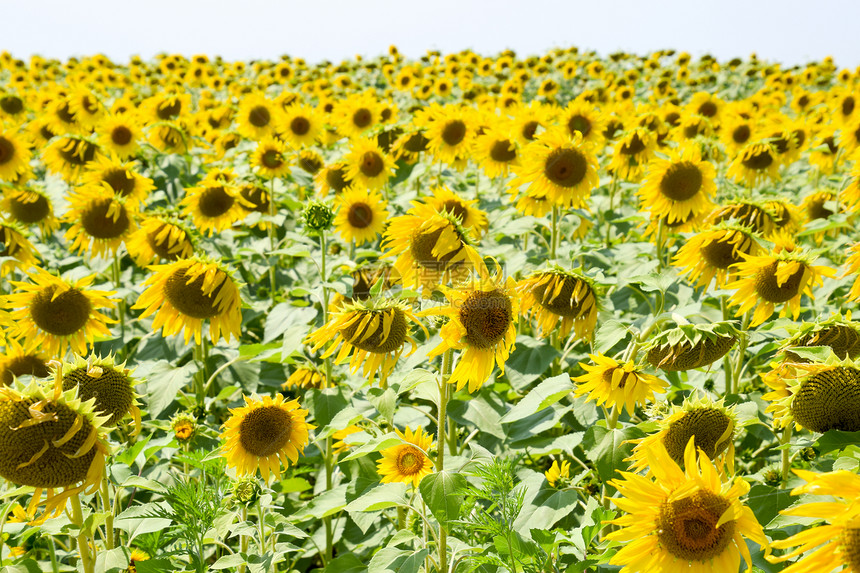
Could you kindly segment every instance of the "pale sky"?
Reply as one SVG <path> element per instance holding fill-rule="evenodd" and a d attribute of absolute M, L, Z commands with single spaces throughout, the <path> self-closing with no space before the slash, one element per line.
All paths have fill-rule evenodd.
<path fill-rule="evenodd" d="M 544 53 L 548 48 L 575 45 L 584 50 L 593 49 L 604 55 L 619 50 L 643 53 L 669 47 L 699 55 L 709 52 L 721 60 L 757 52 L 760 59 L 775 60 L 790 65 L 833 55 L 838 66 L 853 68 L 860 65 L 860 3 L 855 0 L 571 0 L 423 0 L 418 2 L 383 0 L 278 1 L 247 0 L 0 0 L 0 50 L 8 50 L 21 59 L 35 53 L 57 58 L 101 52 L 120 62 L 135 54 L 148 58 L 158 52 L 219 54 L 228 59 L 275 58 L 284 52 L 311 62 L 327 59 L 336 62 L 359 53 L 369 57 L 385 52 L 390 44 L 396 44 L 406 56 L 417 57 L 430 48 L 448 52 L 469 48 L 488 56 L 509 47 L 522 55 Z"/>

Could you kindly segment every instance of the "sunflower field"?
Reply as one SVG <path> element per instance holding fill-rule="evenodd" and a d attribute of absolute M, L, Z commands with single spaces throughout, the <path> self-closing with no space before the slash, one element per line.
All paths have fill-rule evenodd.
<path fill-rule="evenodd" d="M 801 572 L 860 571 L 860 324 L 850 316 L 860 294 L 860 91 L 860 72 L 838 68 L 830 58 L 793 68 L 751 57 L 724 61 L 666 50 L 642 56 L 556 49 L 539 56 L 428 53 L 413 61 L 392 47 L 386 56 L 311 64 L 294 57 L 249 62 L 168 54 L 116 63 L 102 55 L 60 61 L 0 53 L 0 564 L 3 572 L 275 572 L 368 573 Z"/>

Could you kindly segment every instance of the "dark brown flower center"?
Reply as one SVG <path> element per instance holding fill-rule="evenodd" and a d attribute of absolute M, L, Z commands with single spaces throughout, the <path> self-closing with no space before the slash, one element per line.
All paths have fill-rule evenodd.
<path fill-rule="evenodd" d="M 22 99 L 16 96 L 10 95 L 0 98 L 0 109 L 11 115 L 16 115 L 24 110 L 24 104 Z"/>
<path fill-rule="evenodd" d="M 672 459 L 682 467 L 684 466 L 684 455 L 685 449 L 691 437 L 695 437 L 695 445 L 697 449 L 702 449 L 711 460 L 728 448 L 732 435 L 724 436 L 727 430 L 735 425 L 732 419 L 719 409 L 710 407 L 697 407 L 686 412 L 678 419 L 670 424 L 663 438 L 663 443 Z"/>
<path fill-rule="evenodd" d="M 345 171 L 343 167 L 329 168 L 325 173 L 327 185 L 336 193 L 342 192 L 347 186 L 347 181 L 345 177 Z"/>
<path fill-rule="evenodd" d="M 189 283 L 187 275 L 188 268 L 184 267 L 174 270 L 166 282 L 164 288 L 164 295 L 167 300 L 176 310 L 185 315 L 198 319 L 212 318 L 220 313 L 216 301 L 221 290 L 230 279 L 225 276 L 225 282 L 223 282 L 209 294 L 204 294 L 203 288 L 205 275 L 201 274 Z"/>
<path fill-rule="evenodd" d="M 349 206 L 347 217 L 350 226 L 355 228 L 362 229 L 369 227 L 373 222 L 373 211 L 371 207 L 364 203 L 354 203 Z"/>
<path fill-rule="evenodd" d="M 649 363 L 666 371 L 684 371 L 709 365 L 726 354 L 735 343 L 736 338 L 732 336 L 722 336 L 712 339 L 704 339 L 693 345 L 688 342 L 672 345 L 657 346 L 648 351 L 647 358 Z"/>
<path fill-rule="evenodd" d="M 534 140 L 536 131 L 540 126 L 539 122 L 533 120 L 527 122 L 522 126 L 521 133 L 524 138 L 529 141 Z"/>
<path fill-rule="evenodd" d="M 47 377 L 50 373 L 45 361 L 36 355 L 30 354 L 26 354 L 15 357 L 8 362 L 3 370 L 0 370 L 0 383 L 7 386 L 11 385 L 15 377 L 30 375 L 41 378 Z"/>
<path fill-rule="evenodd" d="M 30 305 L 30 316 L 38 328 L 47 333 L 56 336 L 69 336 L 82 330 L 87 325 L 92 307 L 90 301 L 83 293 L 76 289 L 72 288 L 55 297 L 56 285 L 49 285 L 34 296 Z"/>
<path fill-rule="evenodd" d="M 463 248 L 463 242 L 460 236 L 461 246 L 438 259 L 432 252 L 436 244 L 444 229 L 437 229 L 429 233 L 419 230 L 413 235 L 412 239 L 410 252 L 413 258 L 418 265 L 426 269 L 443 272 L 449 265 L 451 260 L 460 253 Z M 459 235 L 459 231 L 455 231 Z"/>
<path fill-rule="evenodd" d="M 266 190 L 253 184 L 243 185 L 240 191 L 240 195 L 246 202 L 251 204 L 251 208 L 241 203 L 239 204 L 243 209 L 262 213 L 267 213 L 269 208 L 269 196 Z"/>
<path fill-rule="evenodd" d="M 371 178 L 380 175 L 384 169 L 384 161 L 378 152 L 370 150 L 364 153 L 361 158 L 359 169 L 364 176 Z"/>
<path fill-rule="evenodd" d="M 860 431 L 860 371 L 852 367 L 837 366 L 810 376 L 802 385 L 792 400 L 791 410 L 796 422 L 814 432 L 822 433 L 833 429 L 849 432 Z"/>
<path fill-rule="evenodd" d="M 264 106 L 256 106 L 250 110 L 248 116 L 248 121 L 254 126 L 260 128 L 266 127 L 269 123 L 271 119 L 271 112 Z"/>
<path fill-rule="evenodd" d="M 375 310 L 353 311 L 361 315 L 362 319 L 370 313 L 374 316 L 362 328 L 360 319 L 343 329 L 341 333 L 349 344 L 371 353 L 382 354 L 393 352 L 402 347 L 408 334 L 408 327 L 405 313 L 397 307 L 381 310 Z M 385 336 L 384 317 L 391 317 L 391 325 L 387 337 Z"/>
<path fill-rule="evenodd" d="M 135 180 L 132 173 L 126 170 L 127 169 L 109 169 L 102 174 L 102 180 L 108 184 L 114 192 L 122 196 L 128 196 L 135 188 Z"/>
<path fill-rule="evenodd" d="M 516 159 L 517 155 L 516 149 L 510 140 L 504 139 L 495 141 L 492 146 L 490 152 L 490 156 L 494 162 L 508 163 Z"/>
<path fill-rule="evenodd" d="M 727 269 L 732 265 L 742 262 L 743 258 L 739 255 L 743 252 L 739 248 L 737 254 L 734 246 L 731 241 L 735 233 L 730 231 L 723 234 L 720 238 L 712 240 L 701 247 L 700 254 L 705 261 L 712 267 L 723 270 Z"/>
<path fill-rule="evenodd" d="M 85 140 L 70 139 L 59 149 L 59 154 L 65 162 L 73 166 L 81 166 L 85 165 L 94 159 L 96 151 L 96 146 Z"/>
<path fill-rule="evenodd" d="M 297 116 L 292 119 L 290 123 L 290 129 L 294 134 L 298 136 L 302 136 L 308 133 L 311 126 L 310 121 L 306 118 L 301 116 Z"/>
<path fill-rule="evenodd" d="M 111 140 L 114 144 L 122 146 L 129 144 L 132 140 L 132 131 L 128 127 L 124 126 L 117 126 L 110 132 Z"/>
<path fill-rule="evenodd" d="M 113 239 L 119 237 L 129 229 L 130 221 L 126 209 L 113 199 L 105 198 L 92 201 L 83 212 L 81 219 L 81 223 L 84 229 L 90 236 L 100 239 Z M 115 213 L 118 208 L 118 214 Z"/>
<path fill-rule="evenodd" d="M 162 120 L 168 120 L 179 115 L 182 109 L 182 103 L 180 99 L 176 98 L 172 98 L 160 103 L 157 107 L 157 116 Z"/>
<path fill-rule="evenodd" d="M 774 160 L 773 156 L 768 148 L 762 148 L 762 149 L 749 152 L 741 162 L 743 166 L 749 169 L 757 171 L 766 169 L 771 166 Z"/>
<path fill-rule="evenodd" d="M 592 130 L 592 124 L 590 120 L 584 116 L 579 114 L 575 114 L 568 119 L 568 128 L 571 135 L 577 132 L 581 133 L 582 137 L 586 138 Z"/>
<path fill-rule="evenodd" d="M 151 249 L 162 259 L 172 261 L 178 260 L 185 249 L 182 245 L 190 245 L 190 242 L 183 230 L 183 236 L 178 243 L 174 243 L 172 249 L 170 241 L 170 233 L 165 233 L 163 237 L 159 240 L 159 236 L 169 224 L 163 222 L 154 230 L 146 235 L 147 242 Z"/>
<path fill-rule="evenodd" d="M 852 527 L 844 527 L 839 537 L 840 545 L 845 564 L 849 565 L 851 571 L 855 571 L 860 570 L 860 528 Z"/>
<path fill-rule="evenodd" d="M 582 285 L 580 279 L 570 276 L 556 275 L 551 281 L 538 285 L 533 293 L 540 306 L 562 317 L 577 318 L 590 311 L 594 304 L 594 298 L 592 289 L 587 283 Z M 578 303 L 573 295 L 577 287 L 585 288 L 588 294 L 580 297 Z M 562 283 L 559 291 L 559 283 Z M 557 296 L 553 297 L 558 290 Z"/>
<path fill-rule="evenodd" d="M 561 148 L 553 150 L 547 158 L 544 169 L 545 176 L 553 183 L 565 188 L 572 188 L 579 184 L 586 176 L 588 164 L 585 156 L 579 151 L 573 148 Z"/>
<path fill-rule="evenodd" d="M 673 502 L 665 501 L 662 505 L 658 522 L 657 535 L 661 546 L 679 560 L 705 562 L 722 554 L 731 541 L 735 530 L 735 524 L 733 520 L 716 527 L 721 516 L 729 508 L 730 503 L 720 495 L 700 490 L 693 494 Z"/>
<path fill-rule="evenodd" d="M 733 141 L 737 144 L 745 144 L 749 139 L 751 135 L 751 130 L 748 124 L 743 124 L 736 127 L 732 132 L 732 137 Z"/>
<path fill-rule="evenodd" d="M 757 274 L 755 280 L 755 289 L 760 298 L 768 302 L 775 303 L 785 303 L 801 293 L 802 281 L 806 268 L 802 262 L 800 268 L 785 280 L 780 287 L 777 283 L 776 273 L 778 263 L 775 261 L 767 267 L 760 269 Z"/>
<path fill-rule="evenodd" d="M 352 120 L 353 124 L 357 127 L 363 129 L 369 126 L 373 119 L 373 115 L 369 109 L 365 108 L 360 108 L 353 113 Z"/>
<path fill-rule="evenodd" d="M 223 215 L 228 212 L 236 200 L 221 186 L 215 186 L 213 187 L 206 187 L 199 197 L 198 203 L 200 212 L 206 217 L 214 218 Z"/>
<path fill-rule="evenodd" d="M 429 139 L 425 137 L 422 132 L 418 132 L 411 135 L 404 145 L 405 150 L 411 153 L 417 153 L 425 151 L 429 142 Z"/>
<path fill-rule="evenodd" d="M 633 133 L 629 140 L 621 144 L 620 153 L 630 156 L 638 154 L 646 150 L 646 144 L 643 142 L 638 133 Z"/>
<path fill-rule="evenodd" d="M 0 135 L 0 165 L 11 162 L 15 155 L 16 150 L 15 146 L 12 141 Z"/>
<path fill-rule="evenodd" d="M 16 221 L 27 224 L 39 222 L 50 214 L 50 205 L 47 199 L 41 195 L 35 195 L 35 201 L 32 196 L 25 199 L 19 196 L 13 196 L 10 200 L 10 210 L 13 217 Z"/>
<path fill-rule="evenodd" d="M 243 449 L 250 454 L 259 457 L 265 457 L 276 454 L 290 442 L 293 422 L 289 412 L 280 407 L 272 405 L 256 408 L 246 413 L 239 424 L 239 440 Z"/>
<path fill-rule="evenodd" d="M 699 106 L 697 113 L 705 117 L 711 118 L 716 115 L 718 110 L 717 106 L 714 102 L 710 101 L 706 101 Z"/>
<path fill-rule="evenodd" d="M 459 318 L 466 331 L 465 338 L 469 345 L 482 350 L 491 349 L 504 338 L 513 318 L 511 301 L 501 290 L 488 291 L 476 291 L 463 301 L 459 311 Z"/>
<path fill-rule="evenodd" d="M 460 120 L 451 120 L 446 123 L 442 130 L 442 134 L 441 136 L 444 142 L 449 146 L 456 146 L 462 142 L 466 135 L 466 126 L 464 122 Z"/>

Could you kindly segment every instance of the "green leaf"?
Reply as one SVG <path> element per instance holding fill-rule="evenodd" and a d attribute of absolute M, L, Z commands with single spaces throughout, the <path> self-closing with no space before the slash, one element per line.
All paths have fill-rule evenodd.
<path fill-rule="evenodd" d="M 502 423 L 510 423 L 525 418 L 542 410 L 557 402 L 571 393 L 575 386 L 567 373 L 556 376 L 545 380 L 535 387 L 506 414 L 502 418 Z"/>
<path fill-rule="evenodd" d="M 373 438 L 364 444 L 359 446 L 353 450 L 353 452 L 341 460 L 343 462 L 348 461 L 365 456 L 370 453 L 379 451 L 403 443 L 403 440 L 396 434 L 391 431 L 381 436 Z"/>
<path fill-rule="evenodd" d="M 240 553 L 236 553 L 223 556 L 210 566 L 211 569 L 216 569 L 216 570 L 232 568 L 237 568 L 242 565 L 247 563 L 246 557 Z"/>
<path fill-rule="evenodd" d="M 99 552 L 96 559 L 95 570 L 106 573 L 125 571 L 129 565 L 130 550 L 126 547 L 119 547 L 112 549 Z"/>
<path fill-rule="evenodd" d="M 278 304 L 267 314 L 263 342 L 266 343 L 273 341 L 286 332 L 289 327 L 302 326 L 302 331 L 306 330 L 305 325 L 315 318 L 317 314 L 317 310 L 312 307 L 298 307 L 288 303 L 284 302 Z"/>
<path fill-rule="evenodd" d="M 347 484 L 342 484 L 330 490 L 323 491 L 301 510 L 296 513 L 293 518 L 300 521 L 311 518 L 320 519 L 336 513 L 345 508 L 347 504 L 346 500 Z"/>
<path fill-rule="evenodd" d="M 456 493 L 467 485 L 466 479 L 458 473 L 443 470 L 424 477 L 419 484 L 419 491 L 427 507 L 440 523 L 445 525 L 450 521 L 459 519 L 460 509 L 463 502 L 463 496 Z"/>
<path fill-rule="evenodd" d="M 595 353 L 604 353 L 608 351 L 627 336 L 628 332 L 627 325 L 617 320 L 608 320 L 600 324 L 595 334 L 593 347 Z"/>
<path fill-rule="evenodd" d="M 527 336 L 519 335 L 516 341 L 516 347 L 505 364 L 506 375 L 514 387 L 519 390 L 524 388 L 543 374 L 547 370 L 559 352 L 547 342 Z"/>
<path fill-rule="evenodd" d="M 397 400 L 397 396 L 394 390 L 390 388 L 383 389 L 381 388 L 371 388 L 367 394 L 368 400 L 372 403 L 384 420 L 390 423 L 392 422 Z"/>
<path fill-rule="evenodd" d="M 347 512 L 365 512 L 376 511 L 400 505 L 407 505 L 408 501 L 405 497 L 407 486 L 404 482 L 396 482 L 378 485 L 348 504 L 345 508 Z"/>
<path fill-rule="evenodd" d="M 314 389 L 310 394 L 311 410 L 313 411 L 314 419 L 319 427 L 323 427 L 329 425 L 336 415 L 348 406 L 349 404 L 340 387 L 334 387 L 321 390 Z"/>
<path fill-rule="evenodd" d="M 198 365 L 193 361 L 178 368 L 166 360 L 159 360 L 147 369 L 141 367 L 135 375 L 147 380 L 146 385 L 150 419 L 156 419 L 173 402 L 180 390 L 191 382 L 198 369 Z"/>
<path fill-rule="evenodd" d="M 819 449 L 820 455 L 828 453 L 835 450 L 841 450 L 849 446 L 860 443 L 860 432 L 845 432 L 837 430 L 829 430 L 820 436 L 815 443 L 815 447 Z"/>
<path fill-rule="evenodd" d="M 617 474 L 618 470 L 626 471 L 629 464 L 623 460 L 631 455 L 633 445 L 623 442 L 633 439 L 643 437 L 644 433 L 636 427 L 609 429 L 598 426 L 593 426 L 587 430 L 583 440 L 583 444 L 590 459 L 595 465 L 601 479 L 605 481 L 621 477 Z"/>
<path fill-rule="evenodd" d="M 366 565 L 353 553 L 347 553 L 330 561 L 324 570 L 324 573 L 364 573 L 367 569 Z"/>
<path fill-rule="evenodd" d="M 387 547 L 378 551 L 373 557 L 368 566 L 368 573 L 416 573 L 424 567 L 424 561 L 429 552 L 427 548 L 416 551 L 412 551 L 401 549 L 394 547 Z"/>
<path fill-rule="evenodd" d="M 153 517 L 143 517 L 146 515 L 151 515 L 158 505 L 155 503 L 146 503 L 144 504 L 130 507 L 118 515 L 115 520 L 114 525 L 117 528 L 127 532 L 130 535 L 128 539 L 129 543 L 137 536 L 145 533 L 149 533 L 162 530 L 168 527 L 172 523 L 170 519 Z"/>

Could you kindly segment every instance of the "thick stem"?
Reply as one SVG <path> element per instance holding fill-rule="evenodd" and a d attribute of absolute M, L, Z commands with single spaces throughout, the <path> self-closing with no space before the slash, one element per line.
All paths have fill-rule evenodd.
<path fill-rule="evenodd" d="M 78 547 L 83 565 L 84 573 L 94 573 L 94 568 L 95 554 L 91 556 L 89 549 L 89 541 L 88 536 L 83 528 L 83 519 L 80 499 L 78 494 L 76 493 L 71 496 L 70 500 L 72 509 L 72 523 L 78 528 L 77 541 Z"/>
<path fill-rule="evenodd" d="M 257 501 L 258 512 L 259 528 L 259 543 L 260 551 L 261 555 L 264 555 L 266 551 L 265 524 L 265 508 L 262 502 L 262 495 Z"/>
<path fill-rule="evenodd" d="M 121 341 L 119 353 L 125 354 L 125 333 L 126 329 L 125 310 L 125 299 L 121 298 L 117 304 L 117 312 L 120 324 L 121 334 L 120 343 Z M 122 287 L 121 276 L 121 270 L 120 259 L 118 253 L 114 252 L 112 267 L 113 281 L 116 288 L 119 289 Z"/>
<path fill-rule="evenodd" d="M 407 512 L 407 508 L 403 506 L 397 506 L 397 529 L 400 530 L 406 529 L 405 528 Z"/>
<path fill-rule="evenodd" d="M 270 181 L 269 206 L 269 212 L 270 220 L 267 226 L 268 233 L 270 244 L 270 249 L 273 254 L 276 249 L 276 236 L 274 224 L 274 218 L 276 214 L 276 207 L 274 189 L 274 177 Z M 274 304 L 276 291 L 276 280 L 275 265 L 270 261 L 268 270 L 270 285 L 270 299 Z"/>
<path fill-rule="evenodd" d="M 248 547 L 248 537 L 245 535 L 240 535 L 240 553 L 243 555 L 247 555 Z M 241 518 L 243 523 L 247 521 L 247 506 L 243 504 L 241 511 Z M 246 564 L 242 563 L 239 568 L 239 573 L 245 573 L 246 568 Z"/>
<path fill-rule="evenodd" d="M 195 359 L 198 361 L 199 369 L 195 376 L 196 394 L 196 399 L 198 406 L 202 408 L 205 404 L 206 384 L 206 364 L 208 352 L 207 345 L 205 337 L 202 337 L 200 344 L 195 347 Z"/>
<path fill-rule="evenodd" d="M 555 204 L 552 208 L 551 223 L 550 253 L 550 260 L 555 261 L 557 253 L 559 208 Z"/>
<path fill-rule="evenodd" d="M 656 250 L 658 263 L 658 269 L 662 270 L 664 268 L 663 255 L 665 236 L 665 224 L 663 218 L 661 217 L 658 223 L 657 240 Z"/>
<path fill-rule="evenodd" d="M 330 435 L 326 438 L 325 457 L 326 487 L 327 492 L 333 488 L 333 474 L 334 462 L 333 441 Z M 328 563 L 333 557 L 333 536 L 332 517 L 327 515 L 324 519 L 326 538 L 325 563 Z"/>
<path fill-rule="evenodd" d="M 725 378 L 725 394 L 727 398 L 731 392 L 733 377 L 732 363 L 731 360 L 730 353 L 727 352 L 723 358 L 723 363 Z M 729 313 L 727 305 L 727 297 L 723 294 L 720 298 L 720 303 L 723 321 L 729 320 Z"/>
<path fill-rule="evenodd" d="M 101 496 L 103 511 L 107 514 L 105 523 L 106 535 L 106 545 L 108 550 L 115 548 L 114 523 L 114 518 L 111 503 L 110 490 L 110 486 L 107 473 L 107 468 L 105 468 L 101 489 Z"/>
<path fill-rule="evenodd" d="M 322 286 L 322 297 L 323 323 L 327 325 L 329 317 L 329 294 L 326 285 L 327 278 L 326 271 L 327 244 L 325 232 L 323 230 L 320 234 L 321 257 L 320 266 L 320 275 Z M 332 379 L 332 361 L 330 357 L 326 357 L 324 362 L 325 366 L 326 383 L 331 385 Z"/>
<path fill-rule="evenodd" d="M 731 393 L 739 393 L 740 379 L 744 364 L 745 354 L 749 339 L 748 330 L 750 322 L 750 312 L 746 312 L 743 318 L 741 331 L 742 331 L 744 335 L 739 343 L 736 361 L 733 370 Z"/>
<path fill-rule="evenodd" d="M 791 466 L 790 457 L 790 443 L 793 429 L 791 424 L 794 422 L 789 422 L 784 429 L 781 440 L 781 444 L 785 446 L 781 453 L 781 459 L 782 481 L 786 485 L 789 477 L 789 471 Z"/>
<path fill-rule="evenodd" d="M 616 428 L 620 412 L 620 409 L 617 403 L 613 407 L 607 420 L 607 424 L 609 429 L 613 430 Z"/>
<path fill-rule="evenodd" d="M 450 393 L 448 381 L 451 375 L 453 359 L 453 349 L 447 349 L 443 356 L 442 369 L 439 387 L 439 395 L 437 435 L 437 455 L 436 466 L 437 472 L 444 471 L 445 440 L 447 405 Z M 438 549 L 439 565 L 439 572 L 447 573 L 447 528 L 440 524 Z"/>

